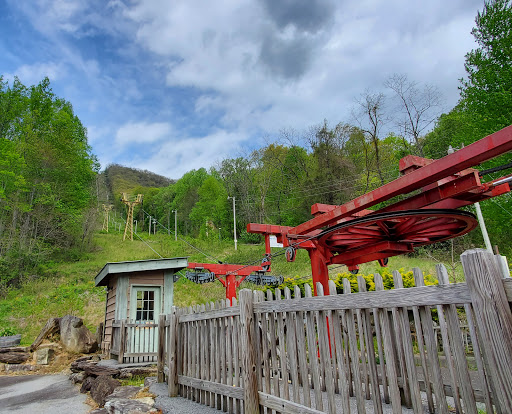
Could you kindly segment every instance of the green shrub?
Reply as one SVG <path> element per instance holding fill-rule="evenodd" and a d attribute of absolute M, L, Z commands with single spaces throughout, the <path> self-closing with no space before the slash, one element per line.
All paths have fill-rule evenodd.
<path fill-rule="evenodd" d="M 354 293 L 359 291 L 358 286 L 358 276 L 363 277 L 366 283 L 366 291 L 375 291 L 374 274 L 359 274 L 355 275 L 349 272 L 344 272 L 342 273 L 338 273 L 334 281 L 336 288 L 338 294 L 343 293 L 343 279 L 347 279 L 350 283 L 352 292 Z M 301 296 L 304 297 L 305 293 L 305 285 L 309 285 L 313 291 L 313 278 L 287 277 L 282 284 L 277 287 L 282 291 L 287 287 L 291 290 L 292 298 L 294 297 L 294 287 L 298 286 L 301 292 Z M 392 272 L 388 268 L 384 268 L 379 272 L 382 277 L 385 290 L 394 289 L 394 285 Z M 399 271 L 402 277 L 404 288 L 415 287 L 413 271 L 405 271 L 402 267 Z M 424 281 L 427 286 L 438 284 L 437 278 L 429 274 L 424 275 Z M 275 292 L 275 287 L 269 287 L 265 286 L 262 291 L 272 290 L 273 295 Z"/>
<path fill-rule="evenodd" d="M 16 331 L 12 328 L 10 327 L 7 327 L 0 329 L 0 336 L 12 336 L 16 335 Z"/>
<path fill-rule="evenodd" d="M 366 291 L 375 291 L 374 274 L 366 275 L 363 274 L 355 275 L 349 272 L 342 272 L 344 273 L 339 273 L 334 281 L 337 289 L 337 293 L 343 293 L 343 279 L 348 279 L 350 283 L 352 292 L 358 292 L 358 281 L 357 283 L 358 276 L 362 276 L 366 282 Z M 383 268 L 380 273 L 383 280 L 384 289 L 387 290 L 394 289 L 394 284 L 392 272 L 388 268 Z M 404 288 L 414 287 L 415 285 L 413 271 L 406 271 L 402 268 L 398 270 L 402 277 Z M 438 284 L 438 281 L 430 274 L 424 275 L 424 281 L 427 286 Z"/>

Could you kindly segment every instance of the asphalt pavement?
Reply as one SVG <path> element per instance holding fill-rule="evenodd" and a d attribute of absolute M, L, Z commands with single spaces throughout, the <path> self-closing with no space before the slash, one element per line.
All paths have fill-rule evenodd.
<path fill-rule="evenodd" d="M 0 376 L 0 413 L 33 414 L 85 414 L 92 408 L 85 403 L 86 395 L 79 392 L 79 388 L 73 384 L 66 375 L 25 375 L 23 376 Z"/>

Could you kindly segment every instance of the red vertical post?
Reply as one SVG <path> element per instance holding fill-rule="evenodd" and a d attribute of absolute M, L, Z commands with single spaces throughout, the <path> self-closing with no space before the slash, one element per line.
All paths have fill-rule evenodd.
<path fill-rule="evenodd" d="M 310 257 L 312 273 L 314 291 L 314 295 L 317 296 L 317 291 L 316 284 L 317 282 L 321 283 L 325 292 L 329 292 L 329 287 L 328 283 L 329 279 L 328 269 L 325 257 L 319 249 L 309 249 L 308 252 Z"/>
<path fill-rule="evenodd" d="M 236 298 L 236 289 L 237 285 L 236 276 L 235 274 L 230 274 L 226 275 L 226 298 L 230 300 L 230 304 L 232 305 L 233 299 Z"/>

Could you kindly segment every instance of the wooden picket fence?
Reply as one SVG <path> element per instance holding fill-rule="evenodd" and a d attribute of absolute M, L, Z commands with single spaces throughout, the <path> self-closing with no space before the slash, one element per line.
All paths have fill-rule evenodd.
<path fill-rule="evenodd" d="M 109 352 L 111 356 L 116 356 L 119 363 L 140 363 L 153 362 L 157 361 L 157 353 L 159 344 L 158 331 L 160 324 L 143 322 L 131 321 L 128 319 L 126 320 L 114 321 L 112 325 L 112 344 Z"/>
<path fill-rule="evenodd" d="M 289 413 L 383 412 L 383 404 L 390 404 L 393 413 L 401 413 L 403 407 L 411 408 L 414 413 L 434 412 L 447 413 L 453 408 L 460 413 L 477 413 L 478 409 L 505 414 L 512 412 L 512 315 L 509 302 L 512 298 L 512 279 L 503 279 L 491 253 L 478 248 L 461 256 L 467 283 L 450 284 L 445 267 L 437 265 L 438 286 L 424 286 L 423 275 L 419 269 L 413 269 L 416 287 L 404 289 L 400 273 L 393 272 L 395 290 L 385 290 L 380 275 L 375 274 L 376 292 L 367 292 L 364 278 L 358 277 L 359 293 L 351 293 L 350 284 L 345 279 L 344 294 L 336 294 L 334 283 L 330 284 L 330 294 L 324 296 L 321 284 L 317 286 L 318 297 L 313 297 L 308 286 L 302 299 L 300 289 L 289 290 L 269 292 L 241 290 L 238 302 L 229 307 L 227 301 L 175 310 L 169 315 L 162 315 L 159 325 L 160 343 L 158 353 L 159 381 L 167 380 L 170 396 L 181 396 L 230 413 L 280 412 Z M 436 340 L 436 326 L 440 333 Z"/>

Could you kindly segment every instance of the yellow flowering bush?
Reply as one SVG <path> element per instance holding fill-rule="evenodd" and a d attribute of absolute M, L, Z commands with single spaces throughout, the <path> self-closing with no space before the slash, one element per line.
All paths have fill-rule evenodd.
<path fill-rule="evenodd" d="M 375 283 L 373 274 L 359 274 L 355 275 L 349 272 L 338 273 L 334 281 L 336 287 L 337 293 L 343 293 L 343 279 L 347 279 L 350 283 L 352 292 L 358 292 L 358 276 L 362 276 L 366 283 L 366 291 L 375 291 Z M 284 297 L 284 290 L 287 286 L 291 291 L 292 298 L 294 295 L 294 287 L 298 286 L 301 292 L 303 298 L 305 294 L 305 285 L 309 285 L 313 292 L 313 282 L 311 277 L 307 278 L 302 278 L 298 276 L 294 278 L 290 277 L 285 278 L 282 284 L 278 286 Z M 394 289 L 394 284 L 392 271 L 383 267 L 379 273 L 382 277 L 385 290 Z M 415 285 L 413 272 L 402 268 L 398 270 L 402 277 L 404 288 L 414 287 Z M 424 281 L 427 286 L 439 284 L 437 279 L 430 274 L 424 274 Z M 271 290 L 274 295 L 275 287 L 264 286 L 263 291 Z"/>
<path fill-rule="evenodd" d="M 366 291 L 375 291 L 374 275 L 372 274 L 367 275 L 361 274 L 355 275 L 349 272 L 338 273 L 338 274 L 335 280 L 336 287 L 338 293 L 343 293 L 343 279 L 348 279 L 350 283 L 352 292 L 358 292 L 358 276 L 363 277 L 366 283 Z M 385 291 L 386 290 L 394 289 L 394 284 L 392 272 L 388 268 L 384 268 L 379 272 L 382 277 Z M 402 268 L 398 270 L 402 277 L 404 288 L 414 287 L 415 285 L 413 271 L 406 271 Z M 425 285 L 437 285 L 438 281 L 431 274 L 424 275 L 424 279 Z"/>

